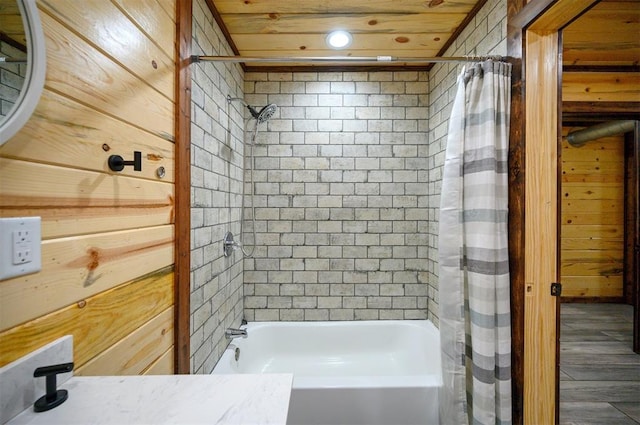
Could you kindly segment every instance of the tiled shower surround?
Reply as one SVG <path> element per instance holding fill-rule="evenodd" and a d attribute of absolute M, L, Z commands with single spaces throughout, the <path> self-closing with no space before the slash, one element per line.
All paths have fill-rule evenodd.
<path fill-rule="evenodd" d="M 447 127 L 461 64 L 437 64 L 428 72 L 334 72 L 244 73 L 238 65 L 204 63 L 192 65 L 191 365 L 192 373 L 210 373 L 228 343 L 224 336 L 224 328 L 239 325 L 243 316 L 248 320 L 311 320 L 430 319 L 438 326 L 438 291 L 447 289 L 438 279 L 438 226 L 440 195 Z M 273 102 L 280 108 L 271 121 L 261 125 L 255 148 L 255 196 L 257 241 L 254 258 L 244 260 L 238 250 L 230 257 L 222 256 L 222 237 L 229 230 L 239 237 L 243 171 L 249 180 L 248 146 L 253 123 L 239 103 L 226 105 L 227 94 L 245 99 L 258 108 Z M 506 0 L 489 0 L 443 56 L 506 54 Z M 193 0 L 193 54 L 233 54 L 203 0 Z M 252 245 L 251 228 L 247 221 L 245 244 Z"/>
<path fill-rule="evenodd" d="M 427 156 L 428 76 L 426 72 L 321 72 L 317 73 L 245 73 L 245 98 L 252 105 L 278 104 L 279 110 L 258 135 L 255 148 L 254 195 L 257 234 L 255 258 L 245 260 L 244 286 L 245 298 L 245 318 L 250 321 L 285 320 L 423 319 L 427 317 L 429 289 L 426 271 L 428 248 L 428 171 Z"/>
<path fill-rule="evenodd" d="M 191 329 L 191 373 L 210 373 L 229 342 L 224 337 L 224 329 L 240 325 L 243 313 L 243 262 L 241 256 L 223 257 L 222 237 L 226 231 L 239 232 L 243 171 L 243 144 L 244 124 L 239 105 L 228 105 L 226 96 L 242 97 L 243 73 L 239 65 L 202 63 L 191 65 L 192 83 L 191 168 Z M 193 54 L 215 54 L 228 55 L 232 53 L 216 24 L 204 0 L 193 0 L 193 33 L 192 48 Z"/>

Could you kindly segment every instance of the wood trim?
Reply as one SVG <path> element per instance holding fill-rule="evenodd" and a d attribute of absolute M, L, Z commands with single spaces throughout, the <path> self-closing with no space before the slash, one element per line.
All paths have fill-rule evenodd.
<path fill-rule="evenodd" d="M 640 275 L 638 268 L 640 264 L 640 180 L 639 174 L 640 166 L 640 121 L 636 121 L 634 132 L 626 135 L 625 142 L 626 174 L 627 172 L 625 197 L 627 204 L 625 208 L 625 256 L 625 280 L 629 280 L 630 286 L 627 301 L 631 301 L 634 308 L 633 345 L 634 352 L 640 354 Z"/>
<path fill-rule="evenodd" d="M 563 65 L 563 73 L 580 72 L 618 72 L 623 73 L 636 72 L 640 72 L 640 66 L 634 65 L 568 65 Z"/>
<path fill-rule="evenodd" d="M 535 327 L 525 327 L 523 316 L 530 308 L 539 309 L 536 303 L 527 302 L 528 294 L 525 298 L 524 268 L 529 268 L 529 263 L 539 263 L 538 258 L 526 256 L 523 247 L 525 239 L 523 226 L 531 221 L 530 215 L 526 215 L 522 207 L 527 198 L 524 185 L 525 176 L 531 179 L 531 170 L 527 162 L 531 159 L 525 154 L 526 144 L 525 137 L 532 137 L 525 125 L 528 121 L 533 125 L 532 120 L 525 120 L 524 114 L 532 112 L 524 106 L 527 101 L 526 95 L 525 76 L 519 70 L 526 66 L 526 60 L 530 54 L 525 43 L 529 33 L 526 29 L 559 0 L 537 0 L 523 4 L 525 0 L 507 0 L 507 49 L 510 60 L 514 65 L 512 75 L 512 104 L 509 161 L 509 244 L 511 277 L 513 369 L 513 414 L 514 424 L 523 423 L 553 423 L 554 409 L 547 409 L 540 401 L 529 395 L 523 400 L 524 385 L 533 386 L 540 384 L 540 377 L 532 375 L 529 366 L 524 364 L 531 357 L 538 357 L 540 350 L 548 350 L 549 339 L 536 346 L 523 346 L 522 338 L 535 334 Z M 541 76 L 534 73 L 529 76 L 527 84 L 538 86 Z M 534 419 L 536 414 L 549 415 L 546 421 Z M 569 22 L 585 12 L 583 10 L 573 16 L 564 18 Z M 561 28 L 550 28 L 546 33 L 551 35 Z M 555 346 L 557 335 L 553 335 L 551 340 Z M 529 383 L 524 374 L 526 373 L 531 377 Z M 554 382 L 554 389 L 559 382 Z M 550 106 L 546 104 L 541 110 Z"/>
<path fill-rule="evenodd" d="M 558 0 L 545 9 L 544 14 L 540 15 L 527 29 L 537 31 L 558 31 L 565 27 L 583 14 L 601 0 Z"/>
<path fill-rule="evenodd" d="M 550 295 L 550 284 L 557 279 L 557 171 L 558 121 L 557 108 L 549 106 L 558 104 L 558 32 L 540 34 L 532 31 L 527 31 L 525 38 L 526 55 L 525 72 L 527 83 L 525 90 L 525 138 L 536 141 L 525 146 L 525 160 L 527 176 L 525 183 L 525 260 L 525 287 L 524 384 L 524 424 L 550 424 L 555 422 L 556 402 L 556 308 L 557 298 Z"/>
<path fill-rule="evenodd" d="M 556 88 L 557 97 L 556 108 L 556 149 L 557 153 L 556 162 L 556 206 L 557 210 L 555 228 L 556 226 L 556 262 L 555 266 L 556 272 L 556 278 L 553 282 L 561 282 L 561 266 L 562 268 L 561 258 L 562 200 L 562 138 L 563 134 L 562 117 L 563 70 L 562 66 L 563 60 L 563 31 L 558 32 L 557 49 L 556 55 L 557 59 L 557 64 L 556 69 L 557 75 L 556 79 L 557 83 Z M 560 424 L 560 388 L 559 384 L 560 378 L 560 345 L 559 338 L 561 330 L 560 313 L 561 296 L 555 296 L 555 309 L 556 313 L 555 322 L 556 351 L 555 356 L 555 412 L 555 424 Z"/>
<path fill-rule="evenodd" d="M 634 285 L 635 237 L 636 232 L 635 223 L 637 198 L 635 179 L 636 181 L 638 171 L 635 167 L 635 140 L 637 137 L 636 131 L 624 134 L 624 150 L 625 166 L 624 185 L 624 252 L 623 293 L 624 303 L 633 305 Z"/>
<path fill-rule="evenodd" d="M 626 114 L 630 116 L 640 117 L 640 102 L 587 102 L 567 101 L 563 101 L 562 106 L 563 110 L 563 114 L 575 114 L 579 113 L 584 114 L 596 114 L 600 113 L 621 115 L 619 114 Z M 636 118 L 628 118 L 632 120 Z"/>
<path fill-rule="evenodd" d="M 591 102 L 563 101 L 562 105 L 563 115 L 563 126 L 587 126 L 592 124 L 614 120 L 640 120 L 640 102 Z"/>
<path fill-rule="evenodd" d="M 509 15 L 508 26 L 513 27 L 514 30 L 523 30 L 525 29 L 540 16 L 558 0 L 543 0 L 529 1 L 527 2 L 523 0 L 507 0 L 512 4 L 522 4 L 522 7 L 514 9 L 516 13 Z"/>
<path fill-rule="evenodd" d="M 190 175 L 190 171 L 191 80 L 190 65 L 192 30 L 192 0 L 179 0 L 177 4 L 176 32 L 177 36 L 176 51 L 176 97 L 175 162 L 175 269 L 175 320 L 174 325 L 175 345 L 175 373 L 182 374 L 190 374 L 190 225 Z"/>
<path fill-rule="evenodd" d="M 525 165 L 524 114 L 524 81 L 522 73 L 523 46 L 521 29 L 510 25 L 512 17 L 516 15 L 521 11 L 525 4 L 524 0 L 507 0 L 508 27 L 507 42 L 507 54 L 512 67 L 512 86 L 511 115 L 509 145 L 509 177 L 508 188 L 509 192 L 508 225 L 509 251 L 509 261 L 511 288 L 512 365 L 512 414 L 513 424 L 523 424 L 524 364 L 524 224 L 525 220 L 524 209 L 524 184 L 526 173 Z"/>

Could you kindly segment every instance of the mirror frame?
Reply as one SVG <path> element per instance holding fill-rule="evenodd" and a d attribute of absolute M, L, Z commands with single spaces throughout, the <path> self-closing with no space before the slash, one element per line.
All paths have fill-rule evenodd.
<path fill-rule="evenodd" d="M 19 96 L 13 108 L 0 124 L 0 146 L 4 144 L 20 130 L 30 117 L 38 104 L 44 85 L 46 70 L 46 49 L 44 35 L 37 6 L 36 0 L 16 0 L 22 16 L 27 44 L 27 66 L 25 80 Z"/>

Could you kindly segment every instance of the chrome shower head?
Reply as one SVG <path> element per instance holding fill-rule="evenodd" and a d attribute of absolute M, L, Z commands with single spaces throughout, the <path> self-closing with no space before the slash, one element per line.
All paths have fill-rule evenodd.
<path fill-rule="evenodd" d="M 274 104 L 268 104 L 259 111 L 255 111 L 257 110 L 248 104 L 247 106 L 253 117 L 255 119 L 260 123 L 266 122 L 273 116 L 277 109 L 277 106 Z"/>
<path fill-rule="evenodd" d="M 227 101 L 229 104 L 234 101 L 239 101 L 247 107 L 251 114 L 253 118 L 257 120 L 258 123 L 262 123 L 266 122 L 273 116 L 277 109 L 277 105 L 273 104 L 269 104 L 264 107 L 259 111 L 258 111 L 241 98 L 233 98 L 228 95 L 227 97 Z"/>

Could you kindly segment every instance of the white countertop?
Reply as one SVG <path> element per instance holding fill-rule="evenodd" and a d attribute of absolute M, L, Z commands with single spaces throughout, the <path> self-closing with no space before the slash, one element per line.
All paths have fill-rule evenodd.
<path fill-rule="evenodd" d="M 47 412 L 35 413 L 31 407 L 14 418 L 9 424 L 148 424 L 227 424 L 231 425 L 286 424 L 293 375 L 289 374 L 239 375 L 191 375 L 92 377 L 73 377 L 58 388 L 68 390 L 69 398 L 61 405 Z"/>

